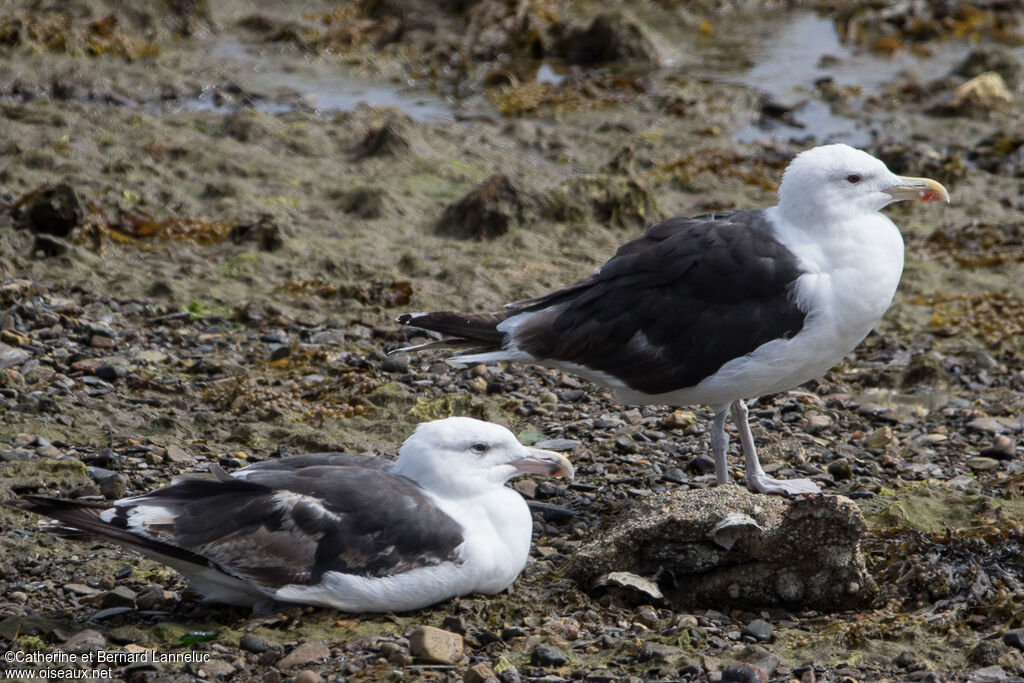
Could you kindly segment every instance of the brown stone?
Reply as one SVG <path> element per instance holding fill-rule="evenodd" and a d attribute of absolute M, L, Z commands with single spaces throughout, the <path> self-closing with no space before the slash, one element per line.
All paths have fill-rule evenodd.
<path fill-rule="evenodd" d="M 429 662 L 444 664 L 455 664 L 460 660 L 463 654 L 463 636 L 430 626 L 423 626 L 412 632 L 409 637 L 409 645 L 411 654 L 418 659 Z"/>
<path fill-rule="evenodd" d="M 113 348 L 116 344 L 115 340 L 108 336 L 96 334 L 98 335 L 93 335 L 90 341 L 90 345 L 94 348 Z"/>
<path fill-rule="evenodd" d="M 466 670 L 463 679 L 464 683 L 497 683 L 499 680 L 488 664 L 484 662 L 480 662 Z"/>
<path fill-rule="evenodd" d="M 176 445 L 171 444 L 167 447 L 165 456 L 168 461 L 179 464 L 183 464 L 190 463 L 193 458 L 183 449 Z"/>
<path fill-rule="evenodd" d="M 288 654 L 277 661 L 277 668 L 282 669 L 289 669 L 305 665 L 314 662 L 323 660 L 330 656 L 330 650 L 324 643 L 317 641 L 311 641 L 297 646 Z"/>

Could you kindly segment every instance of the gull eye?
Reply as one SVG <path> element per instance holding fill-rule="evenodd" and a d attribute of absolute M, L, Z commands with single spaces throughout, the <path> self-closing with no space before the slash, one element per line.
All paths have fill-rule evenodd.
<path fill-rule="evenodd" d="M 487 452 L 490 448 L 487 444 L 480 442 L 472 444 L 471 449 L 472 451 L 478 454 L 483 454 Z"/>
<path fill-rule="evenodd" d="M 862 175 L 854 173 L 847 176 L 846 179 L 849 183 L 854 184 L 859 183 L 862 179 Z"/>

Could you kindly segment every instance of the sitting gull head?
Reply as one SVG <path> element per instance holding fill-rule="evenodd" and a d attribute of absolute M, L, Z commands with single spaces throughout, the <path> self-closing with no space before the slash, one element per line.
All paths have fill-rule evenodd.
<path fill-rule="evenodd" d="M 393 471 L 414 481 L 427 490 L 447 497 L 472 496 L 503 485 L 514 476 L 527 473 L 573 476 L 573 467 L 566 457 L 557 453 L 522 445 L 512 432 L 502 426 L 466 417 L 451 417 L 444 419 L 420 424 L 402 446 Z"/>
<path fill-rule="evenodd" d="M 786 221 L 807 226 L 834 220 L 842 220 L 877 212 L 892 202 L 909 199 L 926 201 L 949 200 L 949 194 L 942 185 L 932 179 L 902 176 L 892 173 L 882 161 L 861 150 L 840 143 L 816 147 L 796 155 L 785 171 L 778 192 L 780 209 Z"/>

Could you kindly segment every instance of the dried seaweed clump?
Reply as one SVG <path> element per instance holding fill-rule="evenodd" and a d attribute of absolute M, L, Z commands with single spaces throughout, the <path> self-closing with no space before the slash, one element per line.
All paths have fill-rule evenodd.
<path fill-rule="evenodd" d="M 321 52 L 327 51 L 340 52 L 357 49 L 365 45 L 379 45 L 390 41 L 391 37 L 397 35 L 401 29 L 402 21 L 400 16 L 383 12 L 374 12 L 373 8 L 376 3 L 356 0 L 340 3 L 337 7 L 322 13 L 308 15 L 304 18 L 315 22 L 316 27 L 306 32 L 302 42 Z"/>
<path fill-rule="evenodd" d="M 377 305 L 387 308 L 408 305 L 414 289 L 409 281 L 371 281 L 359 284 L 337 284 L 318 278 L 311 279 L 292 277 L 284 284 L 274 291 L 295 297 L 308 296 L 315 296 L 326 299 L 335 297 L 347 300 L 354 300 L 366 305 Z"/>
<path fill-rule="evenodd" d="M 359 396 L 367 393 L 378 387 L 380 382 L 362 375 L 355 377 L 348 373 L 339 384 L 338 378 L 292 379 L 272 384 L 266 380 L 246 377 L 229 378 L 212 382 L 201 398 L 216 411 L 240 415 L 254 412 L 264 417 L 290 415 L 293 422 L 306 422 L 317 418 L 347 419 L 369 413 L 372 408 L 363 403 Z M 271 365 L 284 366 L 287 358 L 280 361 L 271 361 Z M 339 385 L 348 388 L 347 395 L 339 393 Z"/>
<path fill-rule="evenodd" d="M 1018 177 L 1024 177 L 1024 136 L 998 133 L 980 141 L 969 157 L 981 170 L 996 174 Z"/>
<path fill-rule="evenodd" d="M 864 540 L 863 545 L 868 554 L 869 570 L 883 589 L 890 608 L 902 611 L 911 611 L 927 606 L 932 613 L 947 613 L 954 618 L 976 613 L 1003 622 L 1017 622 L 1024 613 L 1024 562 L 1022 556 L 1024 545 L 1024 529 L 1020 522 L 1000 517 L 967 529 L 946 528 L 944 532 L 928 533 L 902 526 L 886 529 Z"/>
<path fill-rule="evenodd" d="M 131 60 L 152 57 L 159 53 L 159 46 L 121 27 L 117 15 L 109 14 L 101 19 L 86 21 L 69 12 L 39 12 L 13 11 L 0 16 L 0 49 L 21 47 L 71 55 L 110 56 Z"/>
<path fill-rule="evenodd" d="M 500 87 L 492 88 L 487 91 L 488 96 L 501 113 L 508 116 L 520 116 L 554 112 L 561 113 L 578 110 L 606 108 L 634 101 L 647 91 L 641 78 L 607 72 L 586 72 L 572 75 L 560 83 L 542 82 L 521 82 L 514 78 Z"/>
<path fill-rule="evenodd" d="M 1010 3 L 1000 0 L 925 0 L 921 2 L 881 3 L 846 2 L 839 4 L 819 0 L 818 6 L 833 13 L 838 32 L 844 41 L 864 45 L 883 52 L 894 52 L 906 46 L 938 39 L 965 37 L 977 40 L 987 38 L 1016 44 L 1021 41 L 1021 26 L 1024 13 L 1019 3 Z"/>
<path fill-rule="evenodd" d="M 920 305 L 932 305 L 932 314 L 928 324 L 931 331 L 942 336 L 965 335 L 978 337 L 991 347 L 1002 348 L 1021 344 L 1024 339 L 1024 300 L 1017 296 L 995 292 L 989 292 L 977 295 L 962 294 L 958 295 L 937 294 L 929 297 L 916 297 L 913 302 Z"/>
<path fill-rule="evenodd" d="M 899 174 L 934 178 L 946 186 L 951 187 L 960 180 L 966 177 L 968 168 L 958 151 L 939 151 L 925 144 L 891 140 L 871 146 L 870 152 L 885 163 L 890 169 Z"/>
<path fill-rule="evenodd" d="M 713 149 L 700 149 L 662 164 L 653 171 L 659 179 L 670 177 L 675 179 L 684 187 L 691 187 L 699 176 L 706 173 L 719 177 L 729 177 L 739 179 L 744 183 L 771 192 L 777 191 L 777 182 L 781 171 L 788 163 L 789 159 L 782 157 L 756 156 L 752 157 L 725 150 Z"/>
<path fill-rule="evenodd" d="M 1024 261 L 1024 223 L 989 223 L 974 221 L 960 228 L 938 229 L 927 238 L 927 245 L 933 251 L 949 255 L 961 266 L 970 268 L 989 267 L 1012 261 Z"/>
<path fill-rule="evenodd" d="M 129 212 L 112 221 L 96 218 L 100 211 L 93 206 L 94 210 L 90 217 L 106 234 L 116 241 L 124 243 L 137 239 L 152 239 L 190 241 L 205 245 L 217 244 L 227 238 L 231 233 L 234 224 L 226 221 L 212 221 L 207 219 L 193 217 L 158 219 L 144 211 Z"/>

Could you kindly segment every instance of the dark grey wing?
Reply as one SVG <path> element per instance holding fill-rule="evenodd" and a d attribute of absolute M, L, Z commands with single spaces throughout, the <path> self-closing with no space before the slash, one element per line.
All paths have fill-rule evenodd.
<path fill-rule="evenodd" d="M 592 277 L 573 286 L 529 302 L 521 311 L 545 311 L 515 328 L 515 346 L 537 357 L 575 363 L 606 372 L 636 390 L 656 394 L 693 386 L 732 359 L 746 355 L 770 340 L 791 337 L 802 329 L 805 315 L 792 300 L 792 286 L 801 273 L 796 256 L 776 240 L 762 210 L 725 212 L 690 219 L 674 218 L 650 227 L 644 235 L 623 245 Z"/>
<path fill-rule="evenodd" d="M 318 583 L 324 572 L 334 571 L 371 577 L 387 576 L 416 568 L 458 561 L 456 549 L 463 541 L 461 526 L 431 502 L 418 486 L 406 478 L 383 471 L 356 467 L 312 466 L 289 472 L 270 470 L 253 472 L 247 479 L 180 479 L 171 485 L 141 496 L 118 502 L 115 508 L 104 511 L 84 510 L 73 501 L 52 501 L 46 510 L 27 502 L 24 507 L 133 547 L 218 570 L 272 590 L 291 584 L 309 585 Z"/>
<path fill-rule="evenodd" d="M 381 470 L 389 470 L 393 464 L 392 459 L 371 455 L 334 452 L 319 453 L 296 455 L 257 462 L 235 471 L 232 476 L 242 478 L 246 478 L 254 472 L 271 470 L 278 471 L 292 471 L 310 467 L 322 466 L 343 467 L 357 467 Z"/>

